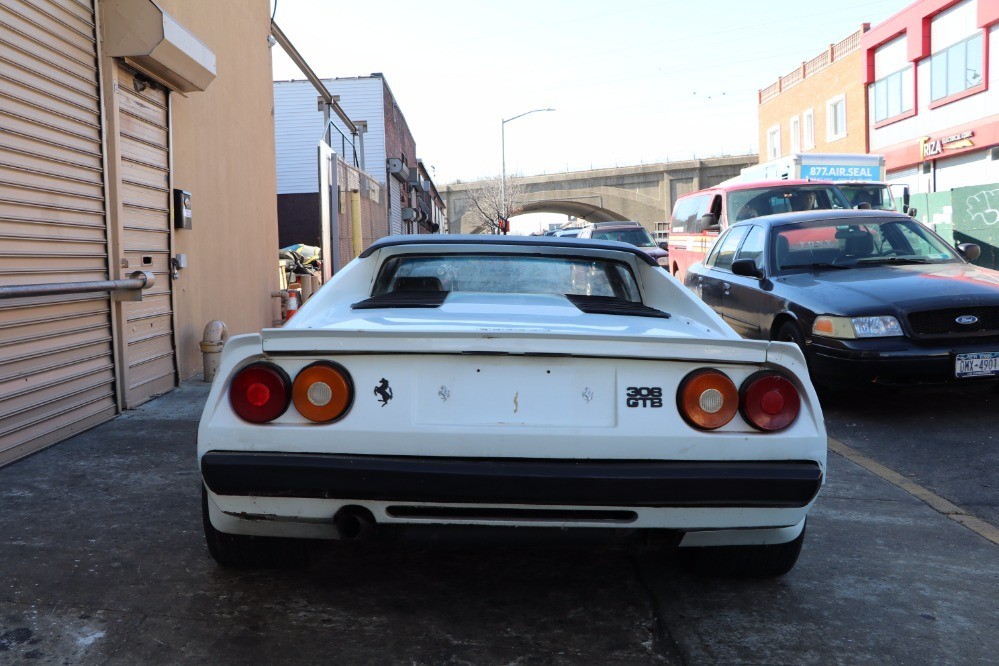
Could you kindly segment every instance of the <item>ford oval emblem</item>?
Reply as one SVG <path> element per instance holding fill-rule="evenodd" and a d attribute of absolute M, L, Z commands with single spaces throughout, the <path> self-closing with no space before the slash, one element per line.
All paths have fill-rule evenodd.
<path fill-rule="evenodd" d="M 977 323 L 979 320 L 977 316 L 971 315 L 963 315 L 955 319 L 956 323 L 964 325 L 969 325 Z"/>

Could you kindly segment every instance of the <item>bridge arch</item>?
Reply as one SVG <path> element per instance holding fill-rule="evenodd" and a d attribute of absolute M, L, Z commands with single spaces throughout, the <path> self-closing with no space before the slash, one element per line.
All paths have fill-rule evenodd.
<path fill-rule="evenodd" d="M 535 213 L 549 213 L 562 214 L 591 222 L 619 221 L 628 219 L 622 214 L 585 201 L 571 200 L 550 200 L 531 201 L 524 204 L 517 210 L 516 215 Z"/>
<path fill-rule="evenodd" d="M 676 198 L 686 193 L 709 187 L 739 174 L 741 168 L 758 163 L 758 155 L 739 156 L 563 173 L 564 174 L 523 177 L 508 177 L 508 182 L 515 181 L 523 193 L 515 214 L 546 212 L 569 215 L 592 222 L 624 220 L 638 221 L 652 231 L 667 221 Z M 472 233 L 482 229 L 482 222 L 474 212 L 469 192 L 484 187 L 474 181 L 447 185 L 444 192 L 450 233 Z"/>

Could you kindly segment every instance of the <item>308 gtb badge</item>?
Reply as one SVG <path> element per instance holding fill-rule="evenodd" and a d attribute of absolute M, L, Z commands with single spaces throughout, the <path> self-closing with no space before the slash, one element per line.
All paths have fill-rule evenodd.
<path fill-rule="evenodd" d="M 642 407 L 661 408 L 663 405 L 661 387 L 627 387 L 626 405 L 630 408 Z"/>

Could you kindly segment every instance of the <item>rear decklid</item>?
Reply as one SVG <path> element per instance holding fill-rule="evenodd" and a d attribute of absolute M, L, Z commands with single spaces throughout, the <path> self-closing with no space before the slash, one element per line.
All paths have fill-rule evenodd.
<path fill-rule="evenodd" d="M 697 321 L 641 305 L 553 295 L 491 295 L 452 293 L 444 300 L 419 307 L 401 307 L 395 302 L 384 308 L 363 306 L 368 300 L 340 305 L 308 320 L 307 326 L 262 330 L 262 350 L 268 354 L 294 353 L 298 354 L 398 352 L 575 355 L 601 357 L 663 358 L 759 363 L 765 359 L 766 344 L 727 336 Z"/>

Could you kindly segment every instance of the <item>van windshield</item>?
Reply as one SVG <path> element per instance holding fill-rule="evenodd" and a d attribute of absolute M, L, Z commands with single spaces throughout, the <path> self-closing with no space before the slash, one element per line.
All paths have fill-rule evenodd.
<path fill-rule="evenodd" d="M 875 183 L 845 183 L 838 186 L 854 208 L 868 208 L 878 210 L 894 210 L 891 195 L 887 185 Z"/>
<path fill-rule="evenodd" d="M 847 209 L 852 207 L 849 201 L 835 185 L 810 185 L 782 185 L 737 190 L 728 194 L 727 206 L 730 220 L 740 220 L 794 211 L 825 209 Z"/>

